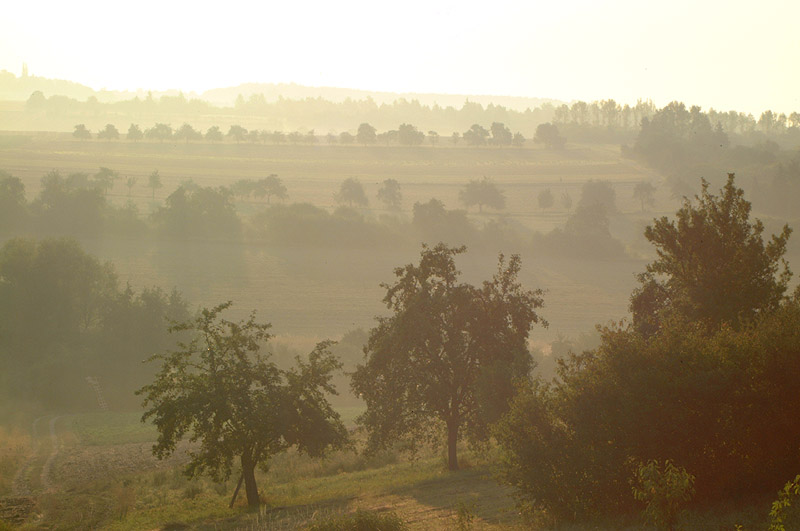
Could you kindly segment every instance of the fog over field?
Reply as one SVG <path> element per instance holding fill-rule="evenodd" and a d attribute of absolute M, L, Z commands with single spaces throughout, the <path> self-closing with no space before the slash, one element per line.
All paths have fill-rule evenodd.
<path fill-rule="evenodd" d="M 216 6 L 145 0 L 124 7 L 90 0 L 67 4 L 48 1 L 7 5 L 0 20 L 0 529 L 800 529 L 800 415 L 795 388 L 800 377 L 800 284 L 793 272 L 800 254 L 800 74 L 796 71 L 798 3 L 770 0 L 759 4 L 679 1 L 660 6 L 625 0 L 562 3 L 366 2 L 260 4 L 239 0 Z"/>

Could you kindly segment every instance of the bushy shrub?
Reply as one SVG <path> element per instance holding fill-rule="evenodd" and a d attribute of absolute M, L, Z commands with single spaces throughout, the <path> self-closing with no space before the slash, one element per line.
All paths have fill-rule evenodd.
<path fill-rule="evenodd" d="M 659 528 L 673 529 L 683 506 L 691 499 L 694 493 L 694 477 L 683 468 L 676 467 L 670 460 L 666 460 L 663 465 L 657 460 L 651 460 L 646 463 L 639 463 L 634 472 L 634 477 L 632 483 L 632 490 L 635 499 L 646 504 L 644 511 L 645 520 Z"/>

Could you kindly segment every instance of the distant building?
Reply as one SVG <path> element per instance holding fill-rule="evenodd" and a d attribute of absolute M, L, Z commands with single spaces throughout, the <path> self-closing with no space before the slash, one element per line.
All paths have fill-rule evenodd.
<path fill-rule="evenodd" d="M 27 78 L 28 76 L 28 68 L 27 63 L 23 63 L 22 68 L 21 78 Z"/>

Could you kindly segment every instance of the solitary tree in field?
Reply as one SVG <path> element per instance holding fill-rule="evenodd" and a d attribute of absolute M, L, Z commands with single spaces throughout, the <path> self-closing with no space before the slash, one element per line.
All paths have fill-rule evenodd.
<path fill-rule="evenodd" d="M 516 279 L 520 270 L 519 256 L 513 256 L 507 263 L 501 254 L 496 275 L 479 287 L 460 282 L 454 258 L 466 250 L 439 244 L 433 248 L 423 247 L 419 265 L 408 264 L 395 270 L 396 282 L 383 285 L 387 290 L 384 300 L 392 315 L 378 318 L 378 325 L 372 329 L 365 350 L 365 363 L 358 366 L 352 378 L 352 389 L 365 400 L 368 409 L 358 420 L 368 431 L 368 450 L 381 449 L 406 436 L 413 443 L 432 439 L 434 433 L 444 428 L 447 437 L 448 465 L 451 470 L 458 470 L 457 447 L 458 439 L 466 435 L 477 441 L 487 438 L 487 425 L 497 420 L 507 408 L 513 393 L 515 378 L 527 378 L 532 364 L 527 345 L 529 330 L 534 323 L 546 324 L 535 311 L 543 305 L 542 291 L 525 291 Z"/>
<path fill-rule="evenodd" d="M 526 140 L 523 134 L 519 132 L 516 132 L 513 136 L 512 141 L 512 145 L 515 147 L 523 147 L 525 143 Z"/>
<path fill-rule="evenodd" d="M 400 210 L 402 201 L 402 194 L 399 183 L 394 179 L 385 179 L 377 194 L 378 199 L 383 202 L 388 209 L 393 210 Z"/>
<path fill-rule="evenodd" d="M 374 144 L 377 138 L 376 131 L 374 127 L 367 123 L 363 123 L 359 125 L 359 127 L 356 136 L 357 142 L 363 145 Z"/>
<path fill-rule="evenodd" d="M 340 189 L 334 196 L 335 201 L 342 204 L 347 204 L 351 207 L 356 206 L 366 207 L 368 204 L 368 200 L 362 185 L 358 179 L 353 178 L 349 178 L 342 182 Z"/>
<path fill-rule="evenodd" d="M 273 196 L 279 199 L 284 199 L 288 196 L 286 187 L 280 178 L 276 174 L 272 174 L 256 182 L 254 186 L 254 195 L 259 198 L 266 197 L 267 199 L 267 204 L 270 204 L 270 200 Z"/>
<path fill-rule="evenodd" d="M 634 198 L 639 199 L 641 206 L 641 211 L 644 212 L 645 204 L 651 208 L 655 203 L 654 196 L 656 189 L 652 183 L 648 181 L 640 181 L 634 186 L 633 193 Z"/>
<path fill-rule="evenodd" d="M 158 170 L 156 169 L 149 175 L 148 180 L 148 186 L 152 191 L 152 199 L 154 200 L 155 191 L 163 186 Z"/>
<path fill-rule="evenodd" d="M 115 140 L 119 139 L 119 132 L 116 127 L 112 124 L 107 124 L 104 129 L 98 132 L 97 137 L 98 139 Z"/>
<path fill-rule="evenodd" d="M 160 434 L 152 452 L 161 460 L 175 451 L 178 442 L 186 436 L 199 444 L 192 450 L 185 473 L 191 477 L 207 473 L 215 481 L 227 481 L 233 469 L 240 469 L 249 507 L 257 507 L 260 503 L 254 471 L 257 465 L 265 465 L 270 457 L 293 446 L 309 455 L 319 455 L 329 448 L 343 446 L 347 441 L 347 431 L 326 398 L 326 393 L 336 393 L 331 384 L 332 372 L 342 366 L 329 351 L 330 342 L 320 343 L 310 354 L 307 361 L 297 358 L 297 368 L 282 370 L 260 353 L 261 344 L 270 338 L 269 324 L 256 323 L 253 313 L 247 321 L 232 322 L 221 318 L 220 314 L 232 305 L 228 302 L 204 311 L 196 319 L 172 326 L 169 330 L 191 334 L 190 340 L 181 344 L 177 350 L 153 356 L 150 360 L 161 362 L 161 367 L 153 382 L 136 392 L 144 396 L 142 421 L 152 420 Z"/>
<path fill-rule="evenodd" d="M 84 124 L 78 124 L 74 126 L 73 138 L 74 137 L 81 140 L 89 139 L 91 138 L 91 134 Z"/>
<path fill-rule="evenodd" d="M 139 126 L 139 125 L 132 123 L 129 128 L 126 136 L 127 140 L 137 142 L 142 139 L 144 135 Z"/>
<path fill-rule="evenodd" d="M 492 181 L 485 177 L 481 180 L 473 180 L 468 183 L 466 187 L 459 192 L 459 197 L 462 203 L 467 207 L 478 205 L 479 212 L 483 212 L 481 207 L 485 205 L 498 210 L 505 209 L 505 198 L 503 194 Z"/>
<path fill-rule="evenodd" d="M 436 131 L 430 130 L 427 135 L 429 141 L 431 145 L 435 147 L 438 142 L 439 138 L 439 134 Z"/>

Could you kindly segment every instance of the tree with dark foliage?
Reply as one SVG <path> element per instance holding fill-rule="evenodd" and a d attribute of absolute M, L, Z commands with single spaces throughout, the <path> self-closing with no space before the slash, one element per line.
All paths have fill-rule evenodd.
<path fill-rule="evenodd" d="M 547 324 L 535 311 L 543 305 L 542 290 L 526 291 L 516 280 L 522 264 L 515 254 L 507 263 L 501 254 L 496 275 L 480 287 L 460 282 L 454 258 L 465 251 L 465 247 L 451 248 L 441 243 L 432 248 L 423 246 L 419 265 L 408 264 L 395 270 L 396 283 L 383 285 L 387 290 L 384 301 L 393 314 L 388 317 L 379 317 L 377 326 L 372 329 L 365 350 L 365 364 L 357 367 L 352 380 L 353 391 L 367 402 L 367 410 L 358 420 L 368 430 L 368 449 L 375 451 L 407 435 L 412 444 L 431 439 L 444 426 L 447 435 L 448 465 L 451 470 L 458 469 L 457 442 L 464 433 L 474 440 L 483 440 L 487 435 L 487 426 L 507 410 L 515 379 L 528 377 L 532 365 L 527 343 L 530 327 L 536 323 Z"/>
<path fill-rule="evenodd" d="M 218 316 L 232 304 L 228 302 L 203 311 L 196 319 L 173 325 L 171 331 L 185 331 L 194 335 L 189 342 L 180 344 L 179 349 L 151 357 L 151 361 L 162 361 L 161 369 L 153 382 L 136 392 L 144 397 L 142 422 L 152 419 L 160 434 L 152 452 L 159 458 L 165 458 L 174 452 L 179 441 L 188 434 L 191 441 L 199 442 L 199 447 L 191 452 L 186 472 L 191 477 L 207 472 L 215 481 L 226 481 L 234 467 L 234 459 L 238 459 L 249 507 L 257 507 L 260 503 L 255 476 L 255 467 L 266 463 L 271 456 L 293 446 L 310 455 L 319 455 L 329 448 L 343 446 L 347 441 L 347 432 L 339 416 L 327 401 L 325 393 L 336 393 L 330 383 L 333 371 L 342 366 L 329 351 L 330 342 L 319 343 L 306 361 L 297 358 L 297 367 L 287 371 L 281 370 L 259 352 L 262 343 L 270 338 L 269 324 L 256 323 L 254 313 L 247 321 L 231 322 Z"/>

